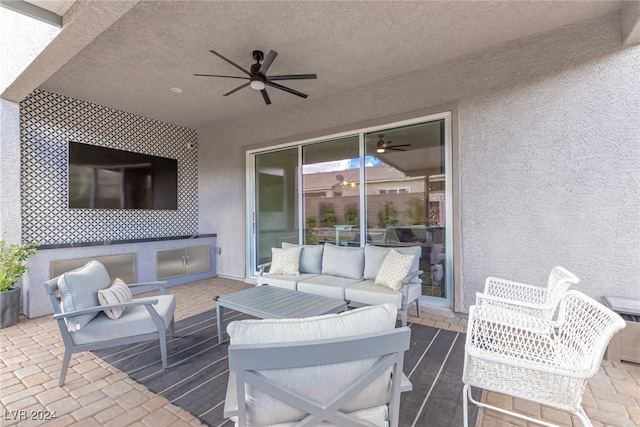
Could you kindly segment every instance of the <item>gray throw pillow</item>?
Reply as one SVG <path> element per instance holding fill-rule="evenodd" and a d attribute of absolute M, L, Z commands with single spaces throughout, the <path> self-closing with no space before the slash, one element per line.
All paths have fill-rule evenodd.
<path fill-rule="evenodd" d="M 61 310 L 66 313 L 83 309 L 99 306 L 98 293 L 99 290 L 106 289 L 110 286 L 110 278 L 106 269 L 99 261 L 93 260 L 84 266 L 66 273 L 59 277 L 58 281 L 58 285 L 61 301 Z M 97 311 L 92 313 L 75 316 L 66 319 L 67 326 L 70 332 L 78 331 L 92 320 L 100 311 Z"/>
<path fill-rule="evenodd" d="M 364 248 L 356 247 L 342 247 L 329 244 L 324 244 L 324 252 L 322 260 L 322 274 L 355 279 L 362 279 L 364 268 Z"/>
<path fill-rule="evenodd" d="M 307 273 L 316 274 L 322 274 L 322 269 L 323 245 L 299 245 L 283 242 L 282 247 L 283 249 L 293 247 L 302 246 L 302 250 L 299 263 L 299 270 L 301 274 Z"/>

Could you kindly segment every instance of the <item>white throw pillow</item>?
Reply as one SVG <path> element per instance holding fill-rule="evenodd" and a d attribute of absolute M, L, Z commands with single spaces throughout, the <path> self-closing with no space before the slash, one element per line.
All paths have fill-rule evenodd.
<path fill-rule="evenodd" d="M 101 306 L 124 303 L 132 301 L 132 294 L 126 283 L 119 278 L 116 278 L 110 287 L 106 289 L 98 291 L 98 299 Z M 104 313 L 110 318 L 116 320 L 121 317 L 126 307 L 122 307 L 120 308 L 112 308 L 104 310 Z"/>
<path fill-rule="evenodd" d="M 395 291 L 399 291 L 402 287 L 402 281 L 410 271 L 415 255 L 404 255 L 399 253 L 393 249 L 391 249 L 385 258 L 375 279 L 375 284 L 383 285 Z"/>
<path fill-rule="evenodd" d="M 300 255 L 302 250 L 302 246 L 295 246 L 297 247 L 285 248 L 272 248 L 272 257 L 271 266 L 269 270 L 269 274 L 276 275 L 292 275 L 296 276 L 300 275 L 299 267 L 300 259 Z"/>

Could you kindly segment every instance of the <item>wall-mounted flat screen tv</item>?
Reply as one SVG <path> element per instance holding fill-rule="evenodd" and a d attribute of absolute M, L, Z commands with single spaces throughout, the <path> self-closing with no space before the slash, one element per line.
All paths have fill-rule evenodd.
<path fill-rule="evenodd" d="M 154 209 L 177 210 L 177 160 L 70 141 L 68 149 L 68 192 L 69 208 L 92 209 Z"/>

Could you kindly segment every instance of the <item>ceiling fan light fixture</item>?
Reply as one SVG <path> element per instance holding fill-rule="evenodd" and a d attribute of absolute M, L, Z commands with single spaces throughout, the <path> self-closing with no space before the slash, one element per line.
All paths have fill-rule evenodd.
<path fill-rule="evenodd" d="M 263 90 L 266 88 L 266 83 L 260 80 L 254 79 L 255 80 L 251 80 L 250 85 L 251 88 L 258 91 Z"/>
<path fill-rule="evenodd" d="M 385 148 L 383 147 L 378 147 L 376 150 L 376 152 L 381 154 L 386 152 Z"/>

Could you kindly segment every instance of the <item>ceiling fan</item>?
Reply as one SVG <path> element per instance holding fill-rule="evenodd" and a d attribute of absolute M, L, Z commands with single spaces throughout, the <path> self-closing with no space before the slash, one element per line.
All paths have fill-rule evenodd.
<path fill-rule="evenodd" d="M 252 89 L 260 91 L 266 104 L 270 105 L 271 101 L 265 87 L 269 86 L 298 96 L 306 99 L 308 95 L 277 83 L 274 81 L 291 80 L 318 79 L 316 74 L 303 74 L 283 75 L 267 76 L 267 72 L 270 67 L 277 56 L 277 52 L 270 50 L 265 60 L 262 50 L 253 50 L 252 56 L 256 63 L 251 65 L 249 72 L 243 68 L 214 50 L 210 50 L 210 52 L 232 65 L 247 75 L 249 77 L 241 76 L 218 75 L 202 74 L 194 74 L 194 76 L 218 77 L 247 80 L 249 81 L 223 95 L 228 96 L 245 87 L 250 86 Z M 259 63 L 264 59 L 263 64 Z"/>
<path fill-rule="evenodd" d="M 379 139 L 376 143 L 376 152 L 380 154 L 384 153 L 388 150 L 393 151 L 408 151 L 403 148 L 398 147 L 408 147 L 412 144 L 405 144 L 393 145 L 392 141 L 385 142 L 383 139 L 384 134 L 378 134 Z"/>

